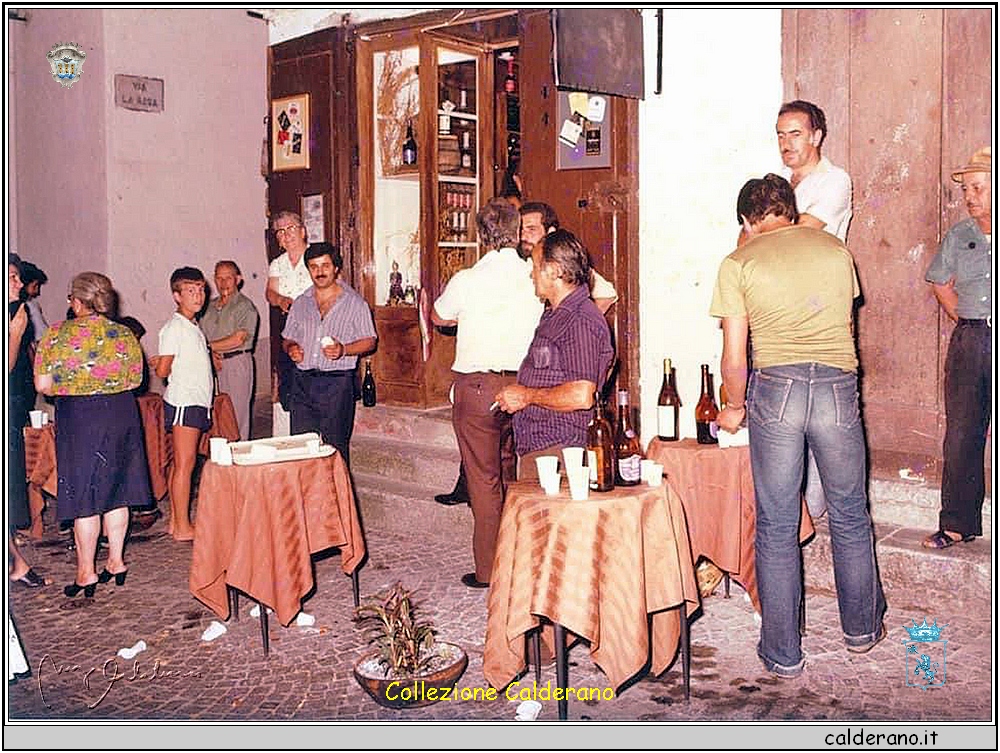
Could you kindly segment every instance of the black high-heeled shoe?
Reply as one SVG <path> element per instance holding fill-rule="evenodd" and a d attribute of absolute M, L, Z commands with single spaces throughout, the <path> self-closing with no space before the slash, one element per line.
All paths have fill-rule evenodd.
<path fill-rule="evenodd" d="M 107 583 L 113 578 L 114 578 L 116 586 L 123 586 L 125 583 L 128 570 L 113 574 L 105 568 L 104 568 L 98 576 L 98 582 L 102 584 Z"/>
<path fill-rule="evenodd" d="M 71 598 L 83 591 L 85 597 L 89 598 L 93 598 L 95 594 L 97 582 L 85 586 L 78 584 L 74 580 L 74 583 L 64 587 L 64 595 Z"/>

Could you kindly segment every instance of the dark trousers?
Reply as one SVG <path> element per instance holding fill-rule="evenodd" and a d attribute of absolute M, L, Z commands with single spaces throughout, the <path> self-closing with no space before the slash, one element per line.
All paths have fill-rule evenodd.
<path fill-rule="evenodd" d="M 289 395 L 290 409 L 290 430 L 292 434 L 318 432 L 326 443 L 334 446 L 343 456 L 345 462 L 349 467 L 349 444 L 353 428 L 355 412 L 354 370 L 344 370 L 327 372 L 295 370 Z"/>
<path fill-rule="evenodd" d="M 945 395 L 946 431 L 943 448 L 944 462 L 939 523 L 940 529 L 964 534 L 982 535 L 982 509 L 985 493 L 984 452 L 991 415 L 991 368 L 992 356 L 991 339 L 992 329 L 983 322 L 960 321 L 951 335 L 945 366 Z"/>
<path fill-rule="evenodd" d="M 453 423 L 466 476 L 470 502 L 474 518 L 473 549 L 476 579 L 489 583 L 504 498 L 506 483 L 514 480 L 516 464 L 511 416 L 499 409 L 491 411 L 490 407 L 497 393 L 504 387 L 515 382 L 517 377 L 484 372 L 468 374 L 456 374 L 453 413 Z"/>

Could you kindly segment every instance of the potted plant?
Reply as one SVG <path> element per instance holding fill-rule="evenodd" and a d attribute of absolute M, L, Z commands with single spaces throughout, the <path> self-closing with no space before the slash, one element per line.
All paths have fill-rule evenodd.
<path fill-rule="evenodd" d="M 354 665 L 354 674 L 358 682 L 377 703 L 390 708 L 403 708 L 424 706 L 450 698 L 450 692 L 468 664 L 466 652 L 458 645 L 436 640 L 436 632 L 431 623 L 420 619 L 410 591 L 397 582 L 394 586 L 370 599 L 355 610 L 355 621 L 366 629 L 375 648 L 360 658 Z"/>

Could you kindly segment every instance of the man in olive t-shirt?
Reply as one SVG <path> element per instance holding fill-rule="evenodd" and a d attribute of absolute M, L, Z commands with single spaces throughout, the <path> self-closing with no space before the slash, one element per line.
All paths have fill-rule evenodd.
<path fill-rule="evenodd" d="M 804 667 L 799 622 L 802 586 L 801 556 L 798 537 L 801 508 L 800 491 L 806 442 L 814 452 L 828 502 L 831 542 L 841 623 L 848 652 L 865 653 L 886 635 L 882 620 L 886 605 L 876 570 L 871 519 L 867 509 L 865 444 L 858 399 L 857 361 L 852 334 L 852 303 L 859 290 L 852 257 L 841 241 L 822 230 L 799 225 L 794 192 L 785 178 L 772 174 L 748 182 L 740 192 L 736 208 L 749 240 L 722 261 L 709 313 L 722 319 L 723 347 L 721 370 L 731 401 L 717 416 L 722 429 L 734 432 L 746 414 L 756 500 L 755 560 L 763 620 L 757 652 L 767 670 L 781 677 L 796 677 Z M 753 336 L 753 365 L 748 391 L 746 365 L 748 334 Z"/>

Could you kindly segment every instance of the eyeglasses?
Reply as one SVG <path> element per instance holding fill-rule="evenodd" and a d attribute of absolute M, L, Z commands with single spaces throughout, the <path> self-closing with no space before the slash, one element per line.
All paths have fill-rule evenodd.
<path fill-rule="evenodd" d="M 298 224 L 294 224 L 288 226 L 276 228 L 274 230 L 274 234 L 277 236 L 282 236 L 302 226 Z"/>

